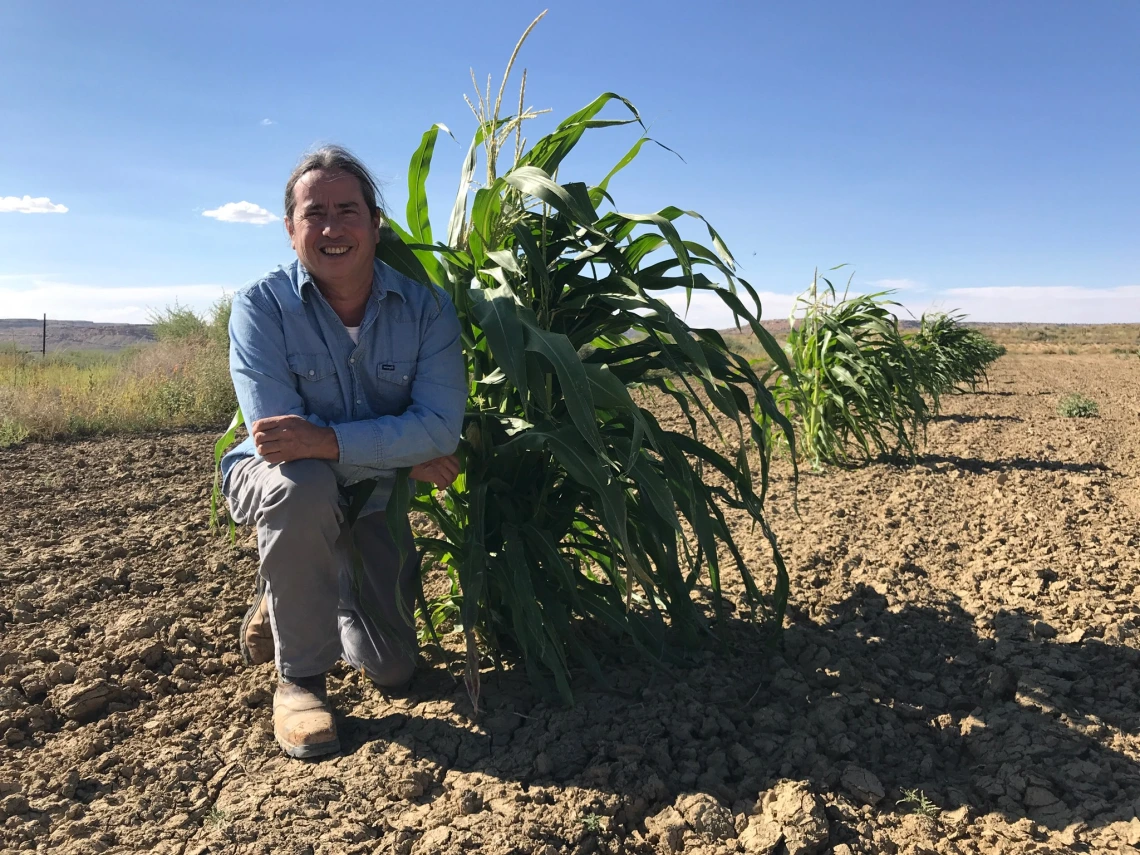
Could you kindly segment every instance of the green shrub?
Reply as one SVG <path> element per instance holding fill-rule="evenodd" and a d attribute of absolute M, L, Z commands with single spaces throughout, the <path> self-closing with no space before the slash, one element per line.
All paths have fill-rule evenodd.
<path fill-rule="evenodd" d="M 182 306 L 175 302 L 174 306 L 150 312 L 148 322 L 152 325 L 155 336 L 159 341 L 175 341 L 205 337 L 209 324 L 191 308 Z"/>
<path fill-rule="evenodd" d="M 0 419 L 0 448 L 5 448 L 20 444 L 26 440 L 30 435 L 30 431 L 24 425 L 17 421 L 5 417 Z"/>
<path fill-rule="evenodd" d="M 1099 408 L 1096 402 L 1078 393 L 1072 393 L 1063 398 L 1058 405 L 1058 412 L 1061 416 L 1069 418 L 1082 418 L 1095 417 L 1099 415 Z"/>

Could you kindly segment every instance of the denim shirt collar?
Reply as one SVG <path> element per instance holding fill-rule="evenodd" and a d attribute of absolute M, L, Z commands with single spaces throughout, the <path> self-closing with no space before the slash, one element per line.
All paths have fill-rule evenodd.
<path fill-rule="evenodd" d="M 373 260 L 373 274 L 372 291 L 370 302 L 384 299 L 390 291 L 406 302 L 408 298 L 403 288 L 401 277 L 390 275 L 392 271 L 378 259 Z M 311 275 L 299 259 L 294 264 L 294 274 L 291 278 L 297 295 L 302 302 L 306 301 L 308 289 L 317 289 L 316 284 Z"/>

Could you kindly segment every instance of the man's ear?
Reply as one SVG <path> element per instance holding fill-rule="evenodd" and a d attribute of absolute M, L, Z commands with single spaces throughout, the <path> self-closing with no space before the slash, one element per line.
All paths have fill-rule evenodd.
<path fill-rule="evenodd" d="M 295 242 L 294 225 L 291 218 L 286 214 L 283 219 L 286 230 L 290 240 L 291 245 L 294 250 L 296 249 Z"/>
<path fill-rule="evenodd" d="M 382 213 L 378 210 L 373 213 L 372 221 L 373 219 L 374 234 L 376 242 L 379 243 L 380 239 L 380 230 L 383 220 Z"/>

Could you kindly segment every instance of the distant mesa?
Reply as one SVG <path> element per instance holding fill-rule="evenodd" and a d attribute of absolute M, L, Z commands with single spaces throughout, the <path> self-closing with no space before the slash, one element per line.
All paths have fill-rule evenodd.
<path fill-rule="evenodd" d="M 49 318 L 47 322 L 47 351 L 87 350 L 114 351 L 155 341 L 153 328 L 151 324 L 102 323 L 87 321 L 56 320 Z M 28 319 L 0 319 L 0 349 L 13 345 L 24 351 L 39 352 L 42 346 L 43 318 Z"/>

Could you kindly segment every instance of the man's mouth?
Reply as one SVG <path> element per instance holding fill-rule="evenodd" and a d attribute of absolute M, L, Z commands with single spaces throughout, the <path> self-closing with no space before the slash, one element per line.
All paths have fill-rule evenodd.
<path fill-rule="evenodd" d="M 320 249 L 321 253 L 327 256 L 339 256 L 348 252 L 351 247 L 343 246 L 327 246 Z"/>

